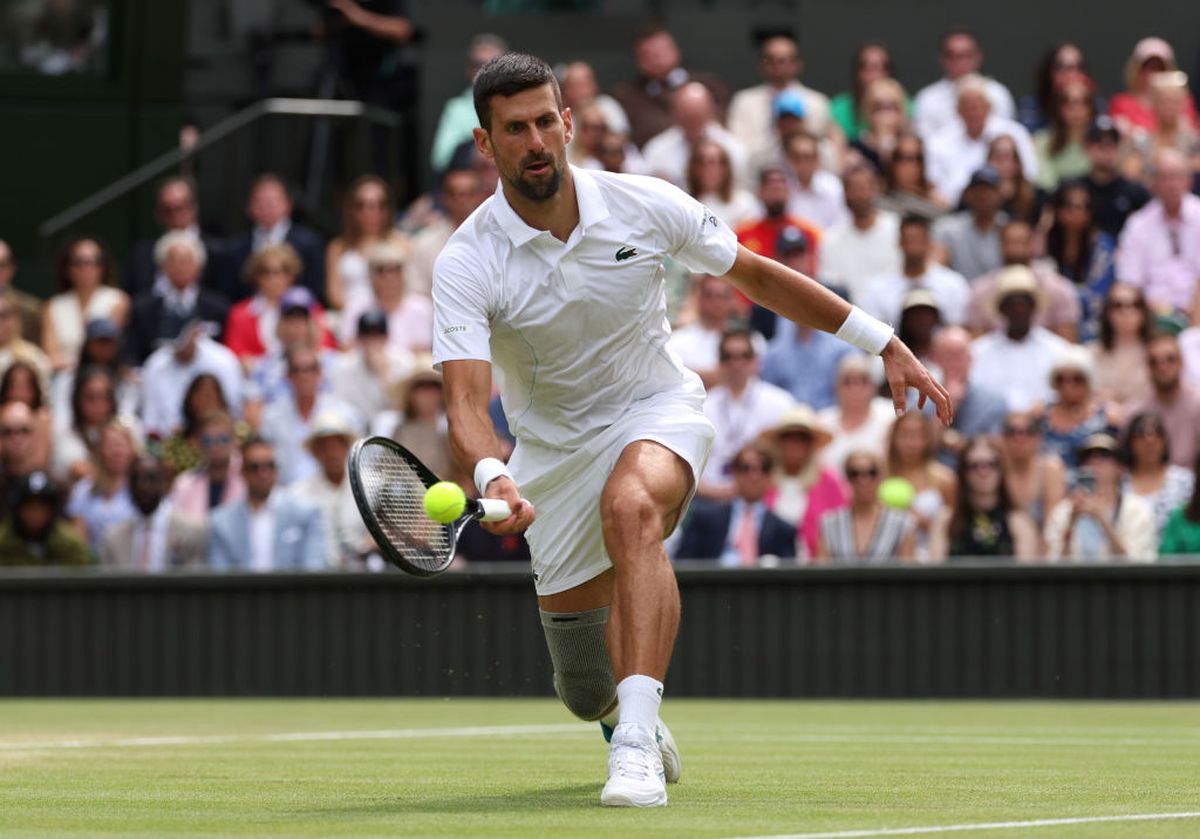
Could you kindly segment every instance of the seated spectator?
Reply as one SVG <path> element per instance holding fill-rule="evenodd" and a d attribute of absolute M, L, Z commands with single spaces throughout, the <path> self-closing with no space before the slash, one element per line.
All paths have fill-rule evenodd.
<path fill-rule="evenodd" d="M 1194 485 L 1194 471 L 1170 462 L 1169 443 L 1166 428 L 1161 417 L 1152 412 L 1142 412 L 1131 418 L 1122 437 L 1122 460 L 1128 466 L 1127 491 L 1150 505 L 1154 512 L 1156 539 L 1161 535 L 1171 512 L 1183 505 L 1192 497 Z"/>
<path fill-rule="evenodd" d="M 1193 469 L 1193 490 L 1186 503 L 1171 512 L 1165 525 L 1162 530 L 1159 552 L 1159 557 L 1182 555 L 1191 556 L 1200 555 L 1200 481 L 1196 480 L 1196 476 L 1200 471 L 1200 464 Z"/>
<path fill-rule="evenodd" d="M 820 166 L 821 150 L 817 138 L 805 129 L 789 135 L 783 142 L 783 156 L 791 175 L 788 194 L 787 214 L 816 227 L 821 234 L 849 223 L 850 215 L 847 210 L 842 182 L 838 177 Z"/>
<path fill-rule="evenodd" d="M 807 134 L 816 138 L 819 164 L 830 170 L 838 170 L 840 155 L 837 147 L 827 139 L 823 140 L 808 129 L 806 118 L 807 110 L 803 97 L 793 92 L 783 92 L 774 99 L 771 112 L 772 116 L 771 131 L 760 144 L 758 152 L 749 158 L 748 167 L 750 172 L 760 172 L 766 168 L 787 164 L 786 150 L 788 142 L 796 134 Z"/>
<path fill-rule="evenodd" d="M 1003 453 L 996 442 L 986 436 L 975 436 L 967 442 L 960 458 L 957 473 L 957 500 L 953 508 L 945 508 L 936 525 L 930 541 L 930 558 L 935 561 L 954 561 L 963 559 L 988 558 L 994 561 L 1030 562 L 1038 558 L 1040 551 L 1040 536 L 1036 525 L 1027 513 L 1012 503 L 1005 484 Z"/>
<path fill-rule="evenodd" d="M 814 277 L 818 276 L 820 231 L 811 223 L 788 213 L 789 185 L 787 177 L 781 167 L 768 167 L 759 172 L 758 198 L 763 209 L 763 216 L 736 229 L 739 242 L 750 250 L 772 259 L 781 258 L 777 247 L 785 230 L 794 229 L 804 236 L 808 262 L 802 272 Z"/>
<path fill-rule="evenodd" d="M 1101 562 L 1119 559 L 1151 563 L 1156 557 L 1157 547 L 1153 511 L 1149 504 L 1122 488 L 1122 470 L 1116 440 L 1105 434 L 1096 434 L 1084 441 L 1077 455 L 1081 468 L 1069 496 L 1054 507 L 1046 523 L 1046 538 L 1050 559 L 1077 562 Z"/>
<path fill-rule="evenodd" d="M 932 134 L 921 132 L 927 143 L 930 178 L 951 203 L 956 203 L 973 173 L 985 164 L 989 145 L 999 135 L 1008 135 L 1015 141 L 1026 179 L 1035 181 L 1037 176 L 1037 161 L 1031 138 L 1025 128 L 1010 118 L 993 114 L 988 97 L 987 80 L 972 74 L 959 79 L 955 86 L 957 97 L 957 118 Z"/>
<path fill-rule="evenodd" d="M 892 157 L 900 137 L 908 135 L 910 128 L 906 107 L 907 99 L 904 89 L 894 78 L 881 78 L 871 83 L 864 94 L 862 127 L 858 136 L 850 145 L 851 151 L 860 154 L 880 172 L 885 172 L 890 166 Z"/>
<path fill-rule="evenodd" d="M 1184 382 L 1182 375 L 1182 356 L 1177 338 L 1168 334 L 1161 334 L 1153 337 L 1148 345 L 1147 352 L 1151 389 L 1143 398 L 1132 401 L 1127 410 L 1129 417 L 1150 410 L 1163 418 L 1169 441 L 1170 462 L 1185 468 L 1194 463 L 1199 448 L 1200 426 L 1196 421 L 1200 414 L 1200 389 Z"/>
<path fill-rule="evenodd" d="M 5 299 L 15 312 L 13 327 L 17 328 L 14 335 L 24 339 L 35 347 L 40 343 L 41 315 L 42 302 L 38 297 L 15 288 L 14 280 L 17 270 L 17 262 L 9 243 L 0 238 L 0 306 Z M 11 316 L 0 314 L 0 318 Z M 0 345 L 7 343 L 0 340 Z"/>
<path fill-rule="evenodd" d="M 246 498 L 219 506 L 211 513 L 208 552 L 208 564 L 211 569 L 221 571 L 250 571 L 254 572 L 316 570 L 328 568 L 323 553 L 326 545 L 321 514 L 315 507 L 276 488 L 278 464 L 275 447 L 260 438 L 251 438 L 242 447 L 242 475 L 247 491 Z"/>
<path fill-rule="evenodd" d="M 1038 289 L 1040 305 L 1034 323 L 1069 341 L 1076 341 L 1081 315 L 1080 299 L 1072 283 L 1051 269 L 1033 262 L 1034 234 L 1028 223 L 1020 220 L 1010 220 L 1000 229 L 1000 242 L 1001 256 L 1004 267 L 976 278 L 972 281 L 966 309 L 966 326 L 977 334 L 998 328 L 1001 323 L 999 315 L 991 306 L 1001 276 L 1016 268 L 1031 274 Z"/>
<path fill-rule="evenodd" d="M 331 308 L 341 311 L 355 297 L 370 296 L 372 292 L 367 259 L 368 251 L 377 244 L 390 244 L 407 249 L 407 238 L 395 229 L 395 208 L 392 190 L 385 181 L 375 175 L 366 175 L 355 180 L 347 190 L 342 212 L 342 233 L 329 243 L 326 252 L 326 298 Z"/>
<path fill-rule="evenodd" d="M 1090 345 L 1096 371 L 1096 387 L 1101 396 L 1125 407 L 1145 397 L 1150 391 L 1148 348 L 1154 333 L 1154 322 L 1141 289 L 1122 283 L 1116 283 L 1110 287 L 1100 310 L 1097 340 Z"/>
<path fill-rule="evenodd" d="M 855 53 L 851 66 L 851 89 L 837 94 L 830 102 L 831 115 L 848 141 L 856 140 L 862 127 L 863 102 L 865 93 L 871 83 L 877 80 L 894 78 L 894 68 L 891 53 L 884 44 L 877 42 L 868 42 L 861 45 Z M 905 101 L 905 113 L 911 112 L 911 102 Z"/>
<path fill-rule="evenodd" d="M 1200 135 L 1197 131 L 1196 124 L 1186 118 L 1185 109 L 1190 100 L 1187 75 L 1180 71 L 1157 73 L 1151 84 L 1151 101 L 1155 119 L 1155 128 L 1134 131 L 1131 153 L 1126 156 L 1123 166 L 1126 176 L 1143 181 L 1155 154 L 1160 150 L 1169 149 L 1178 150 L 1191 164 L 1194 171 L 1200 163 Z"/>
<path fill-rule="evenodd" d="M 943 321 L 949 324 L 962 324 L 970 288 L 962 275 L 933 261 L 929 221 L 920 215 L 910 215 L 901 220 L 898 240 L 903 259 L 902 269 L 898 273 L 880 275 L 868 284 L 860 302 L 867 312 L 887 323 L 899 323 L 903 301 L 908 293 L 916 289 L 927 290 L 932 296 Z"/>
<path fill-rule="evenodd" d="M 452 234 L 488 196 L 478 173 L 469 168 L 449 169 L 442 177 L 440 194 L 441 202 L 444 211 L 412 237 L 411 249 L 405 264 L 405 281 L 410 292 L 428 297 L 431 293 L 434 261 Z"/>
<path fill-rule="evenodd" d="M 607 129 L 621 135 L 628 135 L 630 128 L 628 118 L 620 104 L 611 96 L 601 93 L 593 68 L 586 61 L 572 61 L 562 68 L 559 78 L 559 83 L 564 106 L 572 109 L 573 114 L 582 113 L 585 108 L 594 108 L 599 112 Z M 574 142 L 567 145 L 569 151 Z"/>
<path fill-rule="evenodd" d="M 787 32 L 773 32 L 761 40 L 759 51 L 759 73 L 763 80 L 761 84 L 738 91 L 730 102 L 727 123 L 751 156 L 760 154 L 769 144 L 774 103 L 785 92 L 799 97 L 804 109 L 805 127 L 818 137 L 825 137 L 831 130 L 830 103 L 827 97 L 800 82 L 803 66 L 795 36 Z"/>
<path fill-rule="evenodd" d="M 850 489 L 850 505 L 823 514 L 819 524 L 820 535 L 816 557 L 817 564 L 888 564 L 896 561 L 911 562 L 914 556 L 917 528 L 910 512 L 884 505 L 879 498 L 879 489 L 882 479 L 882 459 L 876 452 L 855 450 L 848 455 L 844 464 L 844 474 Z"/>
<path fill-rule="evenodd" d="M 50 471 L 52 478 L 61 485 L 71 485 L 91 472 L 90 450 L 99 440 L 101 429 L 118 416 L 115 382 L 111 371 L 99 365 L 88 365 L 75 371 L 68 409 L 61 418 L 56 416 L 55 437 L 51 452 Z"/>
<path fill-rule="evenodd" d="M 983 54 L 975 34 L 960 28 L 950 30 L 943 35 L 940 43 L 939 58 L 944 77 L 917 92 L 914 103 L 914 116 L 918 133 L 928 142 L 929 138 L 955 121 L 959 81 L 979 72 L 983 62 Z M 1004 85 L 993 79 L 980 77 L 991 111 L 1001 118 L 1010 119 L 1015 116 L 1015 106 L 1011 95 Z"/>
<path fill-rule="evenodd" d="M 430 162 L 435 172 L 441 172 L 450 167 L 452 158 L 459 147 L 472 140 L 472 130 L 478 126 L 471 83 L 478 71 L 490 60 L 509 51 L 506 42 L 497 35 L 486 33 L 473 36 L 469 48 L 469 58 L 466 70 L 468 85 L 465 90 L 447 100 L 443 106 L 433 136 Z M 341 308 L 331 299 L 327 299 L 332 308 Z"/>
<path fill-rule="evenodd" d="M 1107 115 L 1096 119 L 1085 136 L 1085 149 L 1091 164 L 1090 172 L 1085 181 L 1093 196 L 1093 213 L 1100 229 L 1110 237 L 1117 238 L 1130 215 L 1145 206 L 1151 199 L 1150 193 L 1141 183 L 1127 179 L 1122 175 L 1118 165 L 1122 152 L 1122 137 L 1114 122 Z"/>
<path fill-rule="evenodd" d="M 349 350 L 332 358 L 329 375 L 334 395 L 355 410 L 360 417 L 372 418 L 389 408 L 391 389 L 414 371 L 416 362 L 412 354 L 405 350 L 397 351 L 388 342 L 388 319 L 381 310 L 370 310 L 360 315 L 355 343 Z"/>
<path fill-rule="evenodd" d="M 106 319 L 94 319 L 87 324 L 84 342 L 74 368 L 58 372 L 50 381 L 50 403 L 56 426 L 60 429 L 69 425 L 74 413 L 72 406 L 72 395 L 78 371 L 91 366 L 104 367 L 110 374 L 116 386 L 116 414 L 130 422 L 136 422 L 142 399 L 142 389 L 139 371 L 125 364 L 121 356 L 121 332 L 114 323 Z M 55 480 L 61 480 L 61 476 L 54 474 Z"/>
<path fill-rule="evenodd" d="M 738 301 L 735 290 L 722 278 L 711 275 L 699 275 L 697 280 L 698 292 L 697 320 L 693 323 L 673 330 L 666 346 L 678 356 L 685 366 L 699 374 L 706 387 L 716 384 L 719 373 L 719 346 L 722 335 L 741 320 Z M 754 339 L 756 352 L 761 353 L 765 348 L 765 341 L 759 336 Z"/>
<path fill-rule="evenodd" d="M 1025 266 L 1011 265 L 997 273 L 991 303 L 993 316 L 998 317 L 1001 325 L 975 340 L 971 348 L 973 359 L 972 382 L 1002 395 L 1011 410 L 1023 410 L 1048 402 L 1053 395 L 1049 383 L 1049 376 L 1054 360 L 1069 344 L 1060 337 L 1035 324 L 1038 311 L 1044 306 L 1042 293 L 1032 270 Z"/>
<path fill-rule="evenodd" d="M 894 332 L 922 363 L 928 364 L 933 343 L 933 337 L 944 325 L 938 301 L 927 288 L 915 288 L 907 292 L 901 302 L 900 313 Z"/>
<path fill-rule="evenodd" d="M 201 418 L 197 425 L 198 433 L 196 439 L 200 456 L 199 464 L 176 476 L 170 488 L 170 500 L 173 507 L 179 514 L 193 521 L 207 522 L 212 509 L 244 498 L 246 487 L 241 472 L 241 465 L 233 419 L 226 411 L 213 411 Z"/>
<path fill-rule="evenodd" d="M 356 506 L 347 475 L 347 461 L 351 445 L 357 436 L 355 430 L 339 414 L 331 413 L 317 417 L 304 445 L 320 466 L 319 471 L 294 485 L 292 492 L 295 497 L 309 503 L 320 511 L 325 539 L 324 556 L 329 568 L 352 568 L 369 552 L 372 542 Z"/>
<path fill-rule="evenodd" d="M 878 210 L 876 204 L 879 192 L 879 175 L 865 163 L 848 167 L 842 176 L 846 203 L 851 215 L 851 222 L 830 232 L 824 246 L 819 277 L 825 284 L 846 289 L 852 301 L 861 301 L 866 288 L 873 279 L 882 275 L 898 273 L 902 261 L 899 246 L 899 218 L 892 213 Z"/>
<path fill-rule="evenodd" d="M 90 562 L 87 546 L 74 527 L 61 517 L 59 509 L 61 493 L 44 472 L 34 472 L 15 479 L 10 486 L 10 510 L 0 525 L 0 566 L 31 566 L 86 565 Z"/>
<path fill-rule="evenodd" d="M 775 248 L 775 259 L 782 264 L 800 273 L 810 276 L 816 275 L 813 267 L 815 261 L 809 247 L 810 236 L 801 229 L 794 227 L 784 227 L 780 233 Z M 750 328 L 761 335 L 769 341 L 774 338 L 779 323 L 787 319 L 777 316 L 775 312 L 757 303 L 752 302 L 749 320 Z"/>
<path fill-rule="evenodd" d="M 1019 104 L 1019 120 L 1032 134 L 1050 125 L 1058 103 L 1058 95 L 1065 85 L 1090 76 L 1083 52 L 1076 44 L 1069 42 L 1059 42 L 1045 52 L 1038 63 L 1035 92 L 1021 97 Z M 1102 110 L 1094 103 L 1092 108 Z"/>
<path fill-rule="evenodd" d="M 194 468 L 202 462 L 202 453 L 199 445 L 200 427 L 203 418 L 215 412 L 229 413 L 230 408 L 219 379 L 210 373 L 201 373 L 190 382 L 183 396 L 181 413 L 182 417 L 181 426 L 161 442 L 163 461 L 172 475 Z"/>
<path fill-rule="evenodd" d="M 287 487 L 316 473 L 320 467 L 304 445 L 316 417 L 327 412 L 337 412 L 354 427 L 358 427 L 360 421 L 353 409 L 346 405 L 323 386 L 324 373 L 317 352 L 312 348 L 301 345 L 287 349 L 287 373 L 292 392 L 265 408 L 260 434 L 278 453 L 280 464 L 278 474 L 279 485 Z"/>
<path fill-rule="evenodd" d="M 45 302 L 42 314 L 42 347 L 55 371 L 69 368 L 77 357 L 83 340 L 86 322 L 94 318 L 107 318 L 123 328 L 129 313 L 129 299 L 125 293 L 113 287 L 114 274 L 111 259 L 105 247 L 94 237 L 79 237 L 69 242 L 59 254 L 57 273 L 61 291 Z"/>
<path fill-rule="evenodd" d="M 697 81 L 708 89 L 715 102 L 718 119 L 723 119 L 730 98 L 727 85 L 716 75 L 692 71 L 682 66 L 682 56 L 675 40 L 669 31 L 658 25 L 651 25 L 636 34 L 633 43 L 633 55 L 637 74 L 633 79 L 616 85 L 610 93 L 624 110 L 630 125 L 630 140 L 641 149 L 652 138 L 670 127 L 672 123 L 672 104 L 678 90 L 691 81 Z"/>
<path fill-rule="evenodd" d="M 10 485 L 15 479 L 46 469 L 45 452 L 39 449 L 35 436 L 36 416 L 27 404 L 15 401 L 0 405 L 0 466 L 4 485 Z"/>
<path fill-rule="evenodd" d="M 897 418 L 890 428 L 886 452 L 887 478 L 903 478 L 913 487 L 914 495 L 908 509 L 916 528 L 915 556 L 923 560 L 929 558 L 928 541 L 943 508 L 953 508 L 955 501 L 955 474 L 935 459 L 937 448 L 937 428 L 934 420 L 914 411 Z"/>
<path fill-rule="evenodd" d="M 1155 199 L 1130 216 L 1120 236 L 1117 257 L 1117 277 L 1142 289 L 1152 310 L 1156 312 L 1188 312 L 1192 304 L 1197 278 L 1200 274 L 1200 197 L 1190 194 L 1191 172 L 1187 161 L 1177 150 L 1167 149 L 1158 152 L 1154 159 L 1152 188 Z"/>
<path fill-rule="evenodd" d="M 678 559 L 715 559 L 723 567 L 756 567 L 767 556 L 790 559 L 796 556 L 796 530 L 769 510 L 765 499 L 769 490 L 773 459 L 769 451 L 753 444 L 743 447 L 735 456 L 732 463 L 735 491 L 734 497 L 727 501 L 697 499 L 684 526 L 676 555 Z"/>
<path fill-rule="evenodd" d="M 168 485 L 166 471 L 161 461 L 149 454 L 141 454 L 134 461 L 129 472 L 129 491 L 135 510 L 133 516 L 108 528 L 99 546 L 99 564 L 106 568 L 155 573 L 172 570 L 202 568 L 206 562 L 207 530 L 205 526 L 180 514 L 164 494 Z"/>
<path fill-rule="evenodd" d="M 449 443 L 442 376 L 430 367 L 419 367 L 395 388 L 394 402 L 399 409 L 397 421 L 387 434 L 410 450 L 436 475 L 446 480 L 456 480 L 458 469 Z"/>
<path fill-rule="evenodd" d="M 0 290 L 0 370 L 6 369 L 15 362 L 20 361 L 30 364 L 37 372 L 44 388 L 50 380 L 51 366 L 49 358 L 39 347 L 21 337 L 19 315 L 15 299 L 10 292 Z"/>
<path fill-rule="evenodd" d="M 945 253 L 948 266 L 971 281 L 1002 266 L 1000 240 L 1000 231 L 1008 219 L 1001 211 L 1000 175 L 993 167 L 985 166 L 972 175 L 961 198 L 966 209 L 941 218 L 933 225 L 933 235 Z"/>
<path fill-rule="evenodd" d="M 761 374 L 763 380 L 789 392 L 794 400 L 809 405 L 819 411 L 835 404 L 834 374 L 843 359 L 855 352 L 853 347 L 828 333 L 800 325 L 780 317 L 775 335 L 763 359 Z"/>
<path fill-rule="evenodd" d="M 428 352 L 432 344 L 433 330 L 433 306 L 429 297 L 408 291 L 405 270 L 407 251 L 392 243 L 374 245 L 368 252 L 370 283 L 370 294 L 358 294 L 348 299 L 342 315 L 342 343 L 347 344 L 353 343 L 360 315 L 368 310 L 379 309 L 388 317 L 389 348 L 394 352 Z"/>
<path fill-rule="evenodd" d="M 993 139 L 988 146 L 986 166 L 995 170 L 999 176 L 999 188 L 1002 201 L 1000 210 L 1007 218 L 1021 220 L 1033 225 L 1038 225 L 1041 217 L 1043 196 L 1024 171 L 1017 143 L 1012 137 L 1006 134 L 1001 134 Z"/>
<path fill-rule="evenodd" d="M 197 322 L 187 326 L 174 342 L 155 351 L 143 365 L 144 399 L 142 410 L 143 429 L 148 437 L 164 439 L 176 431 L 182 424 L 183 397 L 192 380 L 202 373 L 209 373 L 217 378 L 232 413 L 240 416 L 243 398 L 242 368 L 236 357 L 228 348 L 209 337 L 203 324 Z"/>
<path fill-rule="evenodd" d="M 1038 131 L 1032 139 L 1038 159 L 1037 187 L 1048 192 L 1054 191 L 1062 180 L 1080 177 L 1087 174 L 1092 166 L 1083 145 L 1085 136 L 1095 118 L 1095 86 L 1085 75 L 1065 83 L 1057 90 L 1049 126 Z"/>
<path fill-rule="evenodd" d="M 682 188 L 686 187 L 686 168 L 690 149 L 704 138 L 721 145 L 729 158 L 735 184 L 745 184 L 748 161 L 746 152 L 741 143 L 721 125 L 717 118 L 717 109 L 711 93 L 706 86 L 698 82 L 687 82 L 673 94 L 671 107 L 672 124 L 646 142 L 643 148 L 643 158 L 650 174 L 661 177 Z"/>
<path fill-rule="evenodd" d="M 703 410 L 717 432 L 698 491 L 704 497 L 726 500 L 732 497 L 734 486 L 730 470 L 734 456 L 746 445 L 756 440 L 761 433 L 776 423 L 794 403 L 790 393 L 759 378 L 759 361 L 750 332 L 743 330 L 729 330 L 720 338 L 718 380 L 708 391 Z"/>
<path fill-rule="evenodd" d="M 1083 347 L 1070 345 L 1054 359 L 1050 374 L 1050 382 L 1054 395 L 1042 417 L 1042 451 L 1057 455 L 1069 470 L 1074 470 L 1078 464 L 1074 458 L 1078 448 L 1086 438 L 1099 433 L 1115 434 L 1121 418 L 1112 405 L 1106 403 L 1097 393 L 1095 387 L 1095 374 L 1091 354 Z"/>
<path fill-rule="evenodd" d="M 228 247 L 230 269 L 238 279 L 253 276 L 246 268 L 252 256 L 269 246 L 288 245 L 296 255 L 299 267 L 295 282 L 308 289 L 318 300 L 324 299 L 325 291 L 324 263 L 325 243 L 320 233 L 292 219 L 294 206 L 289 188 L 278 174 L 265 173 L 257 176 L 251 184 L 246 207 L 246 214 L 252 225 L 251 229 L 232 238 Z M 237 283 L 238 292 L 231 301 L 235 303 L 251 296 L 255 290 L 254 286 Z"/>
<path fill-rule="evenodd" d="M 199 285 L 207 256 L 200 238 L 186 231 L 174 231 L 164 235 L 155 246 L 155 260 L 161 274 L 153 289 L 142 293 L 134 302 L 132 318 L 126 336 L 125 356 L 135 366 L 142 365 L 151 353 L 175 340 L 187 324 L 197 320 L 213 324 L 219 330 L 225 323 L 230 304 L 222 294 Z"/>
<path fill-rule="evenodd" d="M 761 217 L 759 203 L 752 193 L 735 184 L 732 161 L 726 149 L 719 143 L 704 137 L 692 145 L 686 172 L 686 190 L 734 230 Z"/>
<path fill-rule="evenodd" d="M 886 190 L 876 204 L 880 209 L 902 216 L 916 214 L 932 220 L 939 218 L 949 210 L 949 204 L 927 178 L 925 144 L 916 134 L 906 134 L 898 137 L 888 165 L 885 171 Z"/>
<path fill-rule="evenodd" d="M 958 457 L 966 440 L 979 435 L 995 435 L 1001 432 L 1007 410 L 1005 399 L 999 394 L 970 380 L 972 361 L 970 335 L 962 327 L 948 326 L 940 329 L 934 334 L 929 359 L 932 365 L 941 371 L 941 382 L 948 391 L 954 414 L 950 427 L 943 430 L 938 459 L 951 468 L 956 468 Z M 927 402 L 924 412 L 928 416 L 933 417 L 937 408 Z"/>
<path fill-rule="evenodd" d="M 846 457 L 853 451 L 862 450 L 884 455 L 890 429 L 896 418 L 892 400 L 877 396 L 882 371 L 874 366 L 870 357 L 851 350 L 839 358 L 832 381 L 836 395 L 836 404 L 825 407 L 818 412 L 818 420 L 833 436 L 832 441 L 821 450 L 820 459 L 823 465 L 840 471 L 844 466 Z M 799 367 L 813 371 L 813 377 L 821 375 L 810 367 Z"/>
<path fill-rule="evenodd" d="M 246 275 L 250 285 L 257 289 L 257 293 L 234 306 L 229 312 L 225 330 L 224 342 L 238 357 L 247 370 L 265 356 L 278 356 L 284 348 L 278 332 L 286 310 L 289 314 L 301 309 L 317 329 L 319 345 L 328 348 L 336 347 L 336 342 L 324 325 L 324 312 L 309 289 L 294 285 L 300 273 L 300 262 L 296 253 L 288 244 L 266 245 L 251 256 L 246 266 Z"/>
<path fill-rule="evenodd" d="M 200 228 L 196 184 L 187 176 L 172 176 L 161 182 L 156 193 L 155 218 L 163 233 L 188 232 L 200 239 L 208 258 L 205 263 L 201 286 L 229 298 L 235 291 L 237 278 L 228 268 L 221 241 Z M 129 298 L 135 300 L 143 294 L 160 286 L 160 275 L 155 257 L 155 251 L 161 234 L 137 240 L 126 260 L 122 285 Z"/>
<path fill-rule="evenodd" d="M 1124 134 L 1132 134 L 1136 129 L 1153 130 L 1156 126 L 1156 119 L 1152 105 L 1152 89 L 1155 78 L 1165 72 L 1173 72 L 1178 70 L 1173 48 L 1165 40 L 1155 37 L 1149 37 L 1139 40 L 1125 66 L 1125 79 L 1128 90 L 1112 95 L 1109 105 L 1109 114 Z M 1185 107 L 1186 118 L 1194 125 L 1198 122 L 1194 101 L 1189 97 Z"/>
<path fill-rule="evenodd" d="M 1104 300 L 1114 282 L 1115 270 L 1115 240 L 1097 227 L 1092 211 L 1092 195 L 1084 181 L 1063 181 L 1052 198 L 1053 223 L 1046 235 L 1045 254 L 1054 262 L 1057 272 L 1073 283 L 1080 298 L 1082 319 L 1079 332 L 1081 341 L 1094 341 L 1099 331 L 1100 315 Z"/>
<path fill-rule="evenodd" d="M 1041 534 L 1048 513 L 1065 497 L 1067 490 L 1066 468 L 1058 456 L 1041 452 L 1041 425 L 1036 416 L 1028 412 L 1010 412 L 1005 420 L 1001 439 L 1007 492 L 1014 505 L 1029 515 Z"/>
<path fill-rule="evenodd" d="M 808 406 L 799 403 L 783 415 L 781 419 L 761 437 L 761 442 L 773 454 L 775 465 L 767 501 L 772 512 L 798 531 L 800 557 L 809 563 L 817 553 L 820 519 L 827 511 L 845 506 L 848 496 L 838 471 L 821 464 L 819 454 L 830 443 L 832 436 Z"/>
<path fill-rule="evenodd" d="M 90 475 L 80 480 L 70 491 L 64 512 L 86 536 L 90 550 L 97 555 L 101 543 L 109 529 L 115 525 L 133 519 L 135 508 L 128 487 L 129 472 L 136 453 L 133 435 L 129 427 L 116 420 L 102 429 L 92 457 L 93 463 Z"/>
<path fill-rule="evenodd" d="M 597 161 L 604 171 L 615 173 L 638 174 L 644 174 L 643 164 L 640 160 L 640 154 L 635 164 L 631 150 L 636 151 L 623 135 L 607 130 L 598 143 L 596 155 Z"/>
<path fill-rule="evenodd" d="M 54 423 L 51 411 L 44 401 L 42 380 L 37 370 L 27 362 L 17 361 L 10 365 L 0 378 L 0 405 L 18 401 L 29 407 L 33 418 L 33 445 L 36 453 L 33 458 L 40 463 L 50 463 L 53 446 Z"/>

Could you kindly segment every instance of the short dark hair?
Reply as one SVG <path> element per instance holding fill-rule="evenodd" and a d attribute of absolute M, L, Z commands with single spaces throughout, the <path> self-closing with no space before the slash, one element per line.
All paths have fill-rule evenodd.
<path fill-rule="evenodd" d="M 501 55 L 491 60 L 480 69 L 473 80 L 473 96 L 474 106 L 480 126 L 490 133 L 491 99 L 496 95 L 509 97 L 521 92 L 548 84 L 552 86 L 558 108 L 562 109 L 561 91 L 552 69 L 543 59 L 525 53 L 512 52 Z"/>
<path fill-rule="evenodd" d="M 732 341 L 744 341 L 750 348 L 752 354 L 757 355 L 756 350 L 754 346 L 752 333 L 748 330 L 743 328 L 732 328 L 727 330 L 721 335 L 719 343 L 719 356 L 723 359 L 727 353 L 727 344 Z"/>
<path fill-rule="evenodd" d="M 928 233 L 931 227 L 931 223 L 929 217 L 914 213 L 908 213 L 902 217 L 899 227 L 902 231 L 905 227 L 920 227 Z"/>

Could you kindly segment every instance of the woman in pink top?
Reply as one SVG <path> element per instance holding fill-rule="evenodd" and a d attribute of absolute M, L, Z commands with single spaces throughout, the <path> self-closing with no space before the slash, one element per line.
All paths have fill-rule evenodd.
<path fill-rule="evenodd" d="M 1123 134 L 1129 135 L 1135 128 L 1153 132 L 1156 126 L 1156 120 L 1152 106 L 1151 93 L 1153 77 L 1160 72 L 1177 70 L 1173 48 L 1163 38 L 1149 37 L 1139 41 L 1126 64 L 1125 73 L 1128 90 L 1114 95 L 1109 103 L 1109 114 L 1119 125 Z M 1194 125 L 1198 124 L 1194 100 L 1189 94 L 1186 106 L 1187 120 Z"/>

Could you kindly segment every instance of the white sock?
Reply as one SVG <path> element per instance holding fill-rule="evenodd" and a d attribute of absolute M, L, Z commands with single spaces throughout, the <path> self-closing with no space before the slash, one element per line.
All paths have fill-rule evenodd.
<path fill-rule="evenodd" d="M 658 713 L 662 698 L 663 684 L 653 678 L 642 675 L 631 675 L 622 680 L 617 686 L 620 723 L 634 723 L 652 736 L 656 733 Z"/>

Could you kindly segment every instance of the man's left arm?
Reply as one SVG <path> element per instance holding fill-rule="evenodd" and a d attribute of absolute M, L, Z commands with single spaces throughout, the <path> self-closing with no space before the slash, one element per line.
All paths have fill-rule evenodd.
<path fill-rule="evenodd" d="M 412 40 L 415 28 L 407 18 L 373 12 L 365 9 L 354 0 L 329 0 L 329 6 L 342 12 L 350 24 L 364 30 L 381 39 L 402 43 Z"/>
<path fill-rule="evenodd" d="M 739 245 L 734 263 L 724 277 L 753 301 L 801 325 L 832 333 L 865 351 L 881 355 L 897 414 L 902 414 L 906 408 L 905 388 L 914 387 L 920 395 L 917 407 L 923 407 L 927 398 L 936 403 L 938 420 L 948 426 L 953 414 L 948 393 L 894 334 L 888 335 L 891 329 L 850 304 L 816 281 L 777 262 L 758 255 Z"/>

